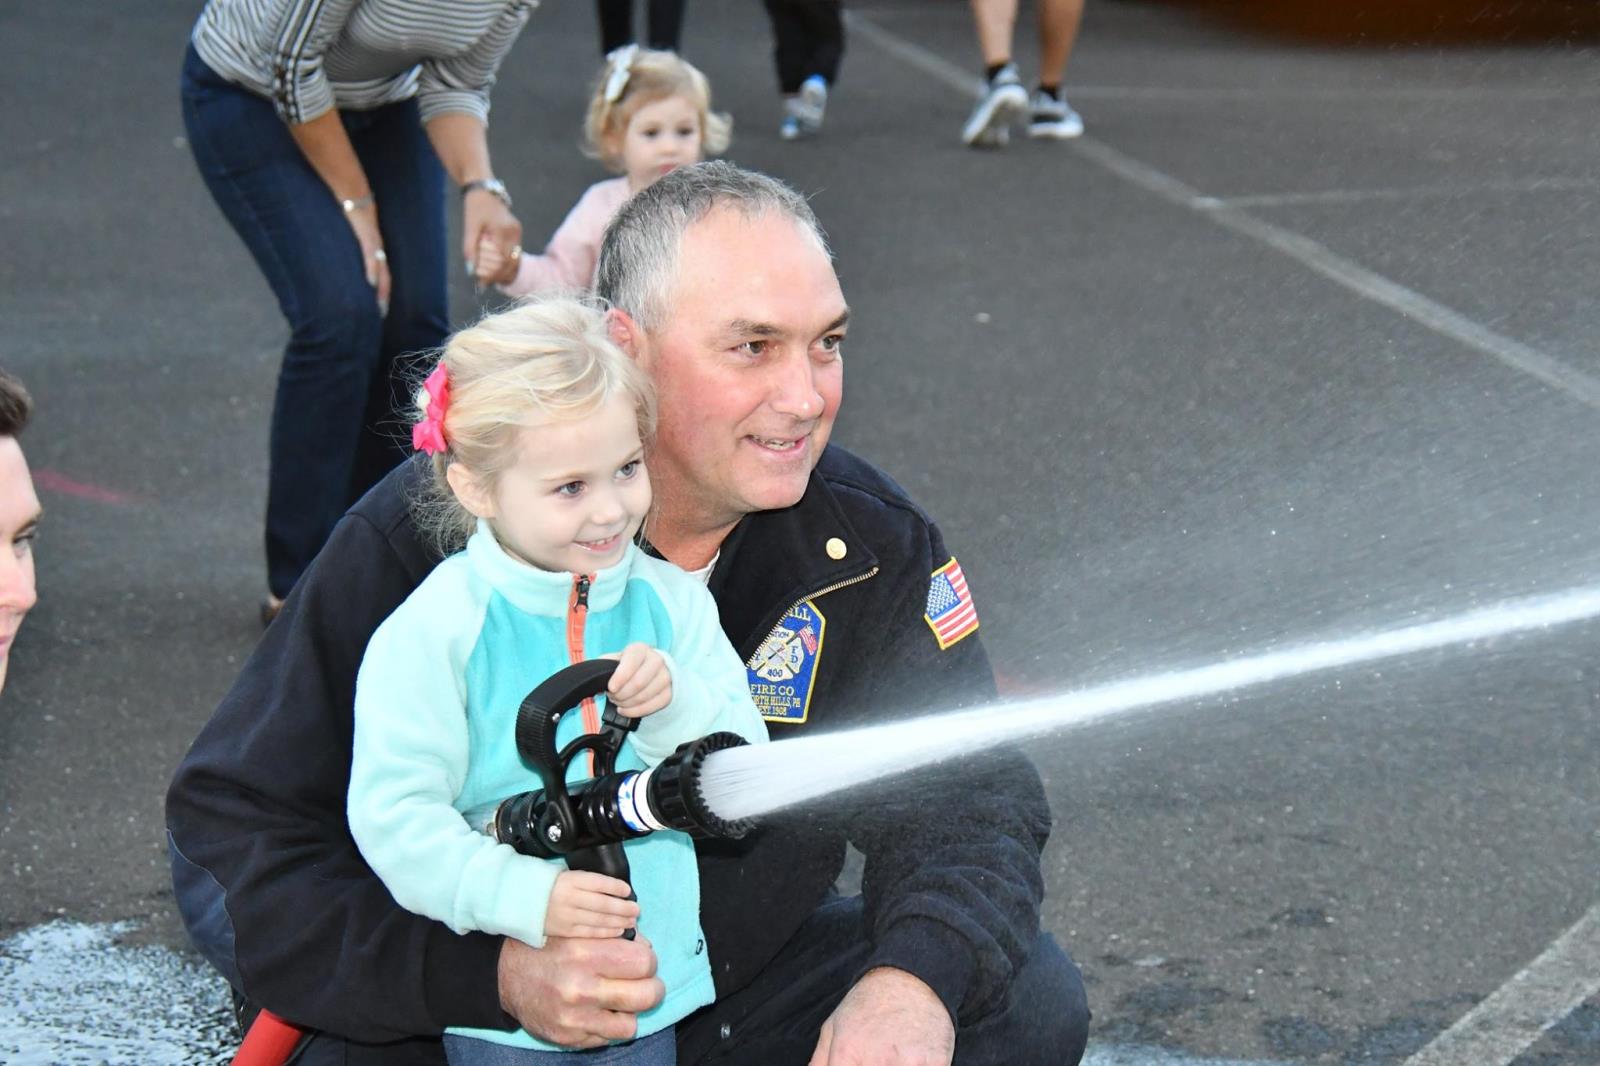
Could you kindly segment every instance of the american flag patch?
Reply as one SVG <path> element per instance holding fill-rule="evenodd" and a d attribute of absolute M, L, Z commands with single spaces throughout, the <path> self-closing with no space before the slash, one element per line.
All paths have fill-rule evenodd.
<path fill-rule="evenodd" d="M 979 628 L 979 621 L 973 601 L 959 563 L 952 557 L 950 561 L 932 574 L 926 606 L 925 619 L 932 630 L 941 650 L 947 649 Z"/>

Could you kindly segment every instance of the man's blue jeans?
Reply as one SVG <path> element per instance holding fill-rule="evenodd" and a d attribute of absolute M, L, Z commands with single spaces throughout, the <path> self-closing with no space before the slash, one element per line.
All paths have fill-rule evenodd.
<path fill-rule="evenodd" d="M 415 101 L 340 115 L 374 193 L 392 284 L 388 314 L 381 316 L 354 234 L 332 194 L 307 161 L 269 101 L 227 82 L 210 69 L 189 46 L 182 73 L 181 100 L 188 140 L 206 186 L 266 278 L 290 327 L 272 411 L 266 529 L 269 591 L 284 597 L 346 509 L 408 452 L 412 370 L 400 356 L 438 348 L 449 330 L 443 170 L 419 122 Z"/>

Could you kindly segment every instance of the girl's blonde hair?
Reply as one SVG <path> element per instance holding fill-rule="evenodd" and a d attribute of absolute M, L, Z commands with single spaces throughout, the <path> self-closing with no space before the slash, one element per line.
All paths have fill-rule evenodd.
<path fill-rule="evenodd" d="M 643 50 L 630 45 L 611 54 L 597 78 L 584 125 L 584 153 L 603 162 L 610 169 L 620 172 L 623 168 L 620 155 L 611 149 L 625 131 L 634 114 L 644 105 L 679 95 L 694 102 L 699 114 L 704 155 L 718 155 L 727 148 L 731 137 L 732 121 L 728 115 L 711 111 L 711 90 L 704 74 L 672 51 Z"/>
<path fill-rule="evenodd" d="M 432 476 L 411 503 L 418 526 L 444 554 L 460 549 L 476 528 L 476 519 L 458 500 L 448 484 L 447 469 L 459 462 L 490 492 L 501 474 L 515 462 L 518 431 L 525 427 L 554 421 L 577 421 L 617 398 L 625 398 L 636 411 L 641 440 L 648 440 L 655 426 L 655 397 L 649 378 L 609 338 L 601 305 L 569 297 L 547 297 L 528 301 L 487 317 L 449 338 L 437 363 L 445 369 L 450 393 L 442 426 L 447 449 L 432 456 Z M 418 389 L 414 422 L 426 421 L 429 395 Z"/>

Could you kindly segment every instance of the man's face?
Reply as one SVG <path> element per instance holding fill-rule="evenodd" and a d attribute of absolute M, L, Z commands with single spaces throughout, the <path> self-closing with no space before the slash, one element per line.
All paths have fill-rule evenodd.
<path fill-rule="evenodd" d="M 0 437 L 0 687 L 3 687 L 10 651 L 23 618 L 36 601 L 33 549 L 40 507 L 23 454 L 15 437 Z"/>
<path fill-rule="evenodd" d="M 842 344 L 848 312 L 834 269 L 818 243 L 792 219 L 773 214 L 750 221 L 733 210 L 716 209 L 684 232 L 665 323 L 642 340 L 637 356 L 657 387 L 659 428 L 649 457 L 660 506 L 676 511 L 675 520 L 713 526 L 734 523 L 746 513 L 790 506 L 799 501 L 830 434 L 842 396 Z"/>

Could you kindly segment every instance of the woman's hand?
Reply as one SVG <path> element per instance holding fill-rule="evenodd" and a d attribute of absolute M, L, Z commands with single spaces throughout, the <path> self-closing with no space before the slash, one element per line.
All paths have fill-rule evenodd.
<path fill-rule="evenodd" d="M 484 280 L 475 265 L 479 247 L 486 240 L 493 244 L 504 259 L 516 263 L 520 256 L 521 223 L 500 198 L 486 189 L 476 188 L 466 192 L 463 197 L 463 258 L 473 275 Z"/>
<path fill-rule="evenodd" d="M 374 287 L 380 314 L 387 314 L 391 287 L 391 278 L 379 228 L 377 210 L 375 204 L 368 204 L 346 212 L 346 218 L 352 229 L 360 246 L 365 277 L 368 283 Z"/>

